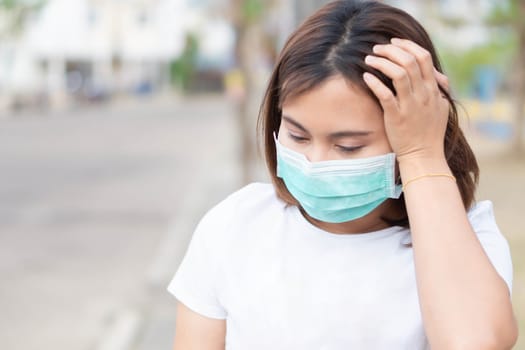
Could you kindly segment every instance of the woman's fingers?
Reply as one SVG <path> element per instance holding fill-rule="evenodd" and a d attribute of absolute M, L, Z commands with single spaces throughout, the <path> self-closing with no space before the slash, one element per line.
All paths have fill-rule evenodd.
<path fill-rule="evenodd" d="M 403 39 L 394 38 L 391 39 L 391 43 L 396 46 L 411 53 L 416 59 L 419 65 L 423 80 L 428 82 L 429 89 L 436 95 L 441 95 L 441 91 L 439 91 L 438 85 L 447 92 L 449 92 L 449 85 L 448 78 L 437 70 L 434 65 L 430 52 L 412 41 Z"/>
<path fill-rule="evenodd" d="M 433 64 L 432 56 L 429 52 L 410 40 L 404 40 L 395 38 L 391 40 L 392 44 L 376 45 L 372 48 L 376 56 L 370 55 L 366 56 L 365 61 L 367 65 L 381 72 L 391 79 L 394 85 L 397 95 L 395 97 L 386 86 L 376 77 L 372 74 L 368 75 L 367 83 L 377 97 L 385 103 L 385 99 L 392 99 L 396 100 L 396 106 L 402 109 L 416 102 L 425 105 L 436 99 L 434 97 L 442 95 L 440 88 L 448 92 L 449 88 L 448 78 L 443 74 L 436 70 Z M 387 101 L 386 104 L 392 104 Z M 386 90 L 390 91 L 389 95 Z"/>
<path fill-rule="evenodd" d="M 365 59 L 366 64 L 380 71 L 387 76 L 392 79 L 395 88 L 398 96 L 401 99 L 405 99 L 409 97 L 412 92 L 412 88 L 410 79 L 408 74 L 406 70 L 400 66 L 394 63 L 388 59 L 376 56 L 367 55 Z"/>
<path fill-rule="evenodd" d="M 430 53 L 416 44 L 407 40 L 397 40 L 393 39 L 391 44 L 375 46 L 373 56 L 367 56 L 365 60 L 368 66 L 381 72 L 392 80 L 397 94 L 390 90 L 378 77 L 371 73 L 364 73 L 363 78 L 366 84 L 379 100 L 384 112 L 385 129 L 392 148 L 399 157 L 406 157 L 411 154 L 434 154 L 436 150 L 441 150 L 447 123 L 447 118 L 449 111 L 448 100 L 441 97 L 440 93 L 448 89 L 448 78 L 434 69 L 432 57 Z"/>
<path fill-rule="evenodd" d="M 382 107 L 385 112 L 392 111 L 397 111 L 398 107 L 397 101 L 391 90 L 380 81 L 377 77 L 367 72 L 363 74 L 363 78 L 365 82 L 379 100 Z"/>
<path fill-rule="evenodd" d="M 388 59 L 398 65 L 402 67 L 408 74 L 412 90 L 412 92 L 417 91 L 421 91 L 424 87 L 422 74 L 417 60 L 414 55 L 403 49 L 399 47 L 394 45 L 387 44 L 385 45 L 375 45 L 373 48 L 373 52 L 377 55 L 381 56 Z"/>
<path fill-rule="evenodd" d="M 438 83 L 446 92 L 450 93 L 450 90 L 449 81 L 448 77 L 440 72 L 436 69 L 434 67 L 434 76 Z"/>
<path fill-rule="evenodd" d="M 390 40 L 392 44 L 408 52 L 414 56 L 418 63 L 420 68 L 423 79 L 427 81 L 431 81 L 434 77 L 434 67 L 432 57 L 429 51 L 428 51 L 412 41 L 403 39 L 394 38 Z"/>

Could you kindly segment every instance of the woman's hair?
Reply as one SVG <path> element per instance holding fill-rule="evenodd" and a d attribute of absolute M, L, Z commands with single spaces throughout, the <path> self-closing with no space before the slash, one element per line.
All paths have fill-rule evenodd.
<path fill-rule="evenodd" d="M 266 161 L 277 195 L 288 204 L 300 205 L 288 191 L 283 181 L 276 176 L 276 152 L 273 133 L 277 134 L 280 126 L 282 106 L 286 100 L 298 96 L 314 89 L 333 76 L 341 76 L 354 85 L 366 92 L 379 104 L 378 99 L 364 82 L 362 77 L 364 72 L 371 72 L 395 93 L 392 80 L 379 71 L 365 64 L 365 56 L 373 54 L 372 49 L 374 45 L 390 43 L 391 38 L 409 39 L 430 52 L 435 68 L 441 73 L 442 69 L 436 51 L 425 29 L 411 16 L 402 10 L 374 1 L 340 0 L 327 4 L 311 16 L 289 37 L 278 59 L 265 94 L 260 112 L 258 124 L 260 133 L 263 138 Z M 477 162 L 473 153 L 459 127 L 457 109 L 454 101 L 448 92 L 440 86 L 440 90 L 450 103 L 450 107 L 444 145 L 447 162 L 456 178 L 465 208 L 469 208 L 473 201 L 479 174 Z M 400 218 L 382 218 L 393 225 L 409 226 L 403 195 L 394 202 L 404 215 Z"/>

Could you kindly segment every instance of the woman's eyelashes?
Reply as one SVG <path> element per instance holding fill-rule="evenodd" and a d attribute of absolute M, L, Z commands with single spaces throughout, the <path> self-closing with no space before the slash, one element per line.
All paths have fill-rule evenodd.
<path fill-rule="evenodd" d="M 355 146 L 349 146 L 337 145 L 337 144 L 333 146 L 339 151 L 343 153 L 352 153 L 357 151 L 363 148 L 364 147 L 363 145 Z M 310 138 L 292 133 L 289 132 L 288 135 L 294 142 L 302 144 L 308 142 Z"/>
<path fill-rule="evenodd" d="M 291 139 L 299 143 L 303 143 L 307 141 L 309 140 L 307 139 L 309 138 L 305 137 L 291 133 L 289 132 L 288 134 Z"/>
<path fill-rule="evenodd" d="M 363 148 L 365 146 L 346 146 L 336 145 L 337 148 L 344 153 L 352 153 L 357 151 Z"/>

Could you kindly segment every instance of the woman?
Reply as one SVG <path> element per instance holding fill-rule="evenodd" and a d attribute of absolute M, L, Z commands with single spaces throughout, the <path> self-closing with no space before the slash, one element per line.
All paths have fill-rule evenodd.
<path fill-rule="evenodd" d="M 267 162 L 273 184 L 251 184 L 228 197 L 208 213 L 199 224 L 186 255 L 169 288 L 178 300 L 175 350 L 186 349 L 448 349 L 511 349 L 518 335 L 511 303 L 512 265 L 508 245 L 495 223 L 490 201 L 473 202 L 478 175 L 477 162 L 458 125 L 457 112 L 432 43 L 422 26 L 405 12 L 374 1 L 341 0 L 326 5 L 303 23 L 287 42 L 279 58 L 266 93 L 260 118 Z"/>

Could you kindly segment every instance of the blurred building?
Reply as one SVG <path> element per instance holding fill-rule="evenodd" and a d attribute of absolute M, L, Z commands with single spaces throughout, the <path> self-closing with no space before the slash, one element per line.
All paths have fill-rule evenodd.
<path fill-rule="evenodd" d="M 7 44 L 0 46 L 0 94 L 15 100 L 23 99 L 25 95 L 47 95 L 53 104 L 62 104 L 70 97 L 89 100 L 103 99 L 112 94 L 124 92 L 144 93 L 161 88 L 167 84 L 169 63 L 180 55 L 184 47 L 187 27 L 192 17 L 184 0 L 48 0 L 40 12 L 29 18 L 22 33 Z"/>
<path fill-rule="evenodd" d="M 146 93 L 161 89 L 168 84 L 170 62 L 178 58 L 184 48 L 187 33 L 191 32 L 199 38 L 199 55 L 197 64 L 203 69 L 225 68 L 232 65 L 235 36 L 232 26 L 225 17 L 211 15 L 204 9 L 212 4 L 225 9 L 230 0 L 48 0 L 42 10 L 29 18 L 24 29 L 18 36 L 0 40 L 0 111 L 6 104 L 40 103 L 47 100 L 53 105 L 63 105 L 72 100 L 100 101 L 111 95 L 123 93 Z M 488 29 L 482 24 L 495 0 L 385 0 L 385 2 L 404 9 L 419 19 L 432 35 L 438 45 L 443 44 L 459 50 L 478 44 L 489 38 Z M 329 0 L 274 0 L 272 13 L 266 20 L 265 31 L 273 33 L 278 51 L 290 33 L 308 16 Z"/>

